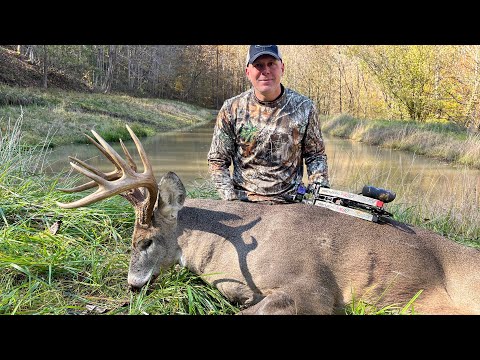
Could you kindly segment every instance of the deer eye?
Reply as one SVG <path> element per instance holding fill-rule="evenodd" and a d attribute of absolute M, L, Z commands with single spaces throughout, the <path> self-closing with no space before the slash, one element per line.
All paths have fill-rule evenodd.
<path fill-rule="evenodd" d="M 149 239 L 149 240 L 142 241 L 141 246 L 141 250 L 145 250 L 149 247 L 151 246 L 152 242 L 153 241 Z"/>

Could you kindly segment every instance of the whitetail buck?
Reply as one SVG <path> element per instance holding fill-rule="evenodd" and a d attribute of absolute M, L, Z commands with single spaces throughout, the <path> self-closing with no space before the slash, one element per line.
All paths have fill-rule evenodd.
<path fill-rule="evenodd" d="M 169 172 L 157 183 L 142 145 L 131 129 L 127 126 L 136 146 L 143 164 L 143 172 L 139 172 L 124 144 L 120 140 L 127 162 L 100 136 L 92 130 L 98 142 L 88 137 L 117 168 L 113 171 L 105 174 L 78 159 L 70 157 L 73 168 L 93 180 L 80 186 L 63 191 L 76 192 L 99 186 L 96 191 L 81 199 L 70 203 L 57 203 L 64 208 L 78 208 L 119 194 L 131 202 L 135 210 L 135 218 L 127 283 L 133 288 L 140 288 L 157 277 L 162 269 L 167 269 L 178 263 L 197 274 L 205 274 L 204 279 L 215 286 L 232 302 L 241 305 L 241 314 L 327 314 L 342 313 L 345 307 L 353 298 L 364 299 L 367 295 L 380 307 L 395 304 L 405 304 L 422 290 L 415 302 L 415 314 L 480 314 L 480 250 L 461 245 L 430 231 L 394 221 L 382 224 L 367 221 L 319 207 L 300 203 L 277 205 L 266 205 L 246 202 L 198 199 L 186 199 L 185 187 L 175 173 Z"/>

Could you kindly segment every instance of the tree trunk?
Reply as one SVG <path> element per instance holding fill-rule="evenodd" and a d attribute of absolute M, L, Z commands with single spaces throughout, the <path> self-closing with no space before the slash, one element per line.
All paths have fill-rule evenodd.
<path fill-rule="evenodd" d="M 48 61 L 47 46 L 45 45 L 43 45 L 43 88 L 46 89 L 47 89 L 47 85 L 48 69 Z"/>
<path fill-rule="evenodd" d="M 116 45 L 110 45 L 108 51 L 108 62 L 107 69 L 105 77 L 105 80 L 102 86 L 102 89 L 104 93 L 108 93 L 111 89 L 111 87 L 113 82 L 113 78 L 114 70 L 116 63 Z"/>
<path fill-rule="evenodd" d="M 219 109 L 219 48 L 217 44 L 216 49 L 216 82 L 215 101 L 215 108 L 218 109 Z"/>

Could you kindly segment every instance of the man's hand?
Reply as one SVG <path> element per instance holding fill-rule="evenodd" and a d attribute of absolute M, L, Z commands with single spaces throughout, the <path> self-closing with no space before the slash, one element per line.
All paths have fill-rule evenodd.
<path fill-rule="evenodd" d="M 328 178 L 327 178 L 320 174 L 313 174 L 309 176 L 308 182 L 317 186 L 322 187 L 330 188 L 330 184 Z"/>
<path fill-rule="evenodd" d="M 315 181 L 313 182 L 314 184 L 319 186 L 322 187 L 326 188 L 330 188 L 330 185 L 328 181 L 323 180 L 321 181 Z"/>

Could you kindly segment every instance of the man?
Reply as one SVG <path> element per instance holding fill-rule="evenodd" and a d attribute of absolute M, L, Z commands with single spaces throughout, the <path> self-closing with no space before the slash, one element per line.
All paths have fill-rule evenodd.
<path fill-rule="evenodd" d="M 307 169 L 309 183 L 318 183 L 322 186 L 329 187 L 327 159 L 321 131 L 319 127 L 317 110 L 312 100 L 282 85 L 281 80 L 284 73 L 284 65 L 278 45 L 250 45 L 246 59 L 246 75 L 252 85 L 250 89 L 225 101 L 217 117 L 210 150 L 207 159 L 212 179 L 221 198 L 225 200 L 243 200 L 257 202 L 263 201 L 270 204 L 290 202 L 297 187 L 302 181 L 304 161 Z M 231 177 L 229 167 L 233 161 L 233 173 Z"/>

